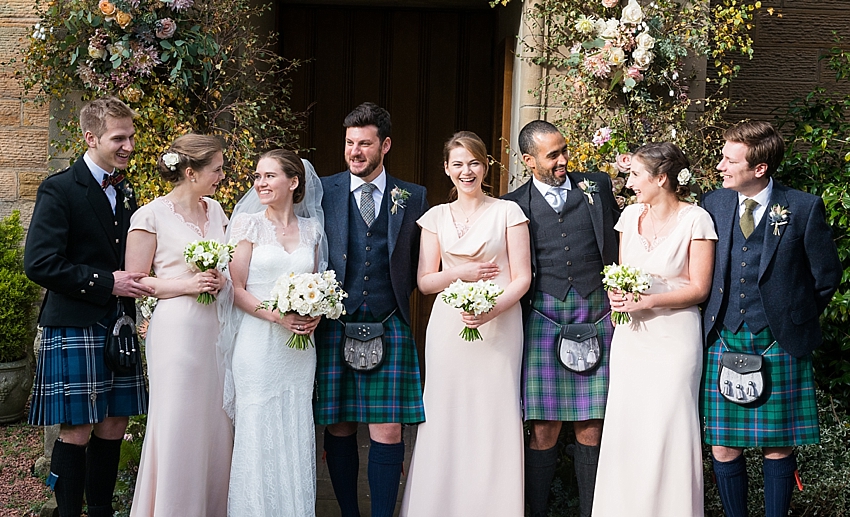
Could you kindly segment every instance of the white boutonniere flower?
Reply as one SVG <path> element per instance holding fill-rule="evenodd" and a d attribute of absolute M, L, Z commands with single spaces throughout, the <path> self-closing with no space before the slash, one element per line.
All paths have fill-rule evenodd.
<path fill-rule="evenodd" d="M 578 183 L 578 185 L 588 200 L 589 204 L 593 205 L 594 201 L 592 195 L 599 192 L 598 186 L 596 182 L 589 180 L 584 180 Z"/>
<path fill-rule="evenodd" d="M 134 196 L 134 192 L 130 184 L 125 179 L 120 182 L 118 186 L 122 192 L 123 198 L 123 203 L 125 210 L 130 211 L 130 203 Z"/>
<path fill-rule="evenodd" d="M 398 186 L 394 186 L 390 193 L 392 205 L 391 210 L 390 210 L 393 215 L 397 214 L 399 208 L 404 209 L 406 205 L 406 201 L 410 196 L 410 192 L 404 189 L 399 188 Z"/>
<path fill-rule="evenodd" d="M 770 223 L 773 227 L 773 235 L 780 236 L 779 226 L 788 225 L 791 213 L 787 207 L 783 207 L 778 204 L 774 204 L 770 209 L 768 214 Z"/>

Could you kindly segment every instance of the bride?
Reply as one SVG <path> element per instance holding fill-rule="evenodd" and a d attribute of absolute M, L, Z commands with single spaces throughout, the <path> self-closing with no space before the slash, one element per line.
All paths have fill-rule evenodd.
<path fill-rule="evenodd" d="M 232 516 L 314 516 L 316 484 L 315 461 L 315 432 L 311 404 L 316 362 L 315 347 L 299 351 L 285 345 L 291 334 L 311 335 L 320 318 L 289 313 L 282 317 L 276 312 L 257 308 L 261 301 L 268 300 L 277 278 L 283 274 L 316 272 L 326 267 L 326 248 L 321 210 L 321 184 L 311 165 L 288 150 L 272 150 L 260 157 L 254 177 L 254 188 L 236 206 L 228 234 L 237 245 L 229 270 L 232 280 L 232 310 L 223 302 L 220 317 L 223 328 L 220 344 L 226 363 L 225 408 L 234 420 L 235 434 L 227 513 Z"/>

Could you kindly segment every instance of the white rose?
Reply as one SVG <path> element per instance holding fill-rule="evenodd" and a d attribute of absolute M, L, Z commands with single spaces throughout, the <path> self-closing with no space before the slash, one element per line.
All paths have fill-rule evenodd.
<path fill-rule="evenodd" d="M 625 63 L 625 54 L 622 48 L 618 47 L 613 47 L 608 50 L 608 60 L 612 65 L 619 66 Z"/>
<path fill-rule="evenodd" d="M 643 19 L 643 14 L 641 6 L 638 4 L 637 0 L 629 0 L 629 2 L 623 9 L 621 15 L 621 21 L 625 24 L 630 24 L 637 25 L 641 23 Z"/>
<path fill-rule="evenodd" d="M 618 20 L 614 19 L 608 19 L 605 23 L 605 27 L 603 31 L 601 31 L 600 36 L 605 39 L 617 39 L 620 35 L 619 26 L 620 24 Z"/>
<path fill-rule="evenodd" d="M 103 59 L 105 55 L 104 49 L 100 48 L 90 45 L 88 48 L 88 54 L 91 58 L 96 59 Z"/>
<path fill-rule="evenodd" d="M 654 48 L 655 39 L 647 33 L 643 32 L 637 36 L 636 41 L 638 47 L 646 49 L 650 49 Z"/>
<path fill-rule="evenodd" d="M 649 50 L 641 47 L 637 47 L 632 53 L 632 57 L 636 66 L 642 70 L 646 70 L 649 66 L 654 58 L 654 54 Z"/>
<path fill-rule="evenodd" d="M 602 19 L 594 19 L 593 24 L 594 22 L 594 32 L 598 34 L 600 34 L 605 31 L 607 27 L 607 23 L 606 20 Z"/>
<path fill-rule="evenodd" d="M 686 185 L 690 184 L 692 176 L 688 168 L 683 168 L 678 174 L 677 178 L 679 185 Z"/>

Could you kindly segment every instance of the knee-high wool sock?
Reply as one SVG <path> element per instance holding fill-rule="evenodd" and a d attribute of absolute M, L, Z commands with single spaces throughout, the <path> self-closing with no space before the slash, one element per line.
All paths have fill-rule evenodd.
<path fill-rule="evenodd" d="M 55 494 L 60 517 L 79 517 L 82 511 L 83 499 L 86 477 L 86 447 L 64 442 L 57 439 L 54 445 L 50 466 L 51 472 L 48 479 L 48 484 L 52 484 Z"/>
<path fill-rule="evenodd" d="M 326 428 L 324 434 L 324 447 L 328 469 L 335 495 L 340 508 L 342 517 L 360 517 L 357 495 L 357 481 L 359 470 L 359 458 L 356 433 L 350 436 L 340 437 L 332 435 Z"/>
<path fill-rule="evenodd" d="M 592 446 L 584 445 L 575 441 L 574 464 L 577 482 L 579 490 L 580 512 L 581 517 L 590 517 L 592 509 L 598 463 L 600 451 L 600 446 Z"/>
<path fill-rule="evenodd" d="M 86 500 L 88 504 L 90 517 L 112 516 L 112 500 L 117 476 L 122 439 L 104 439 L 92 434 L 87 450 Z"/>
<path fill-rule="evenodd" d="M 797 468 L 796 455 L 792 454 L 785 458 L 774 460 L 764 458 L 763 463 L 765 504 L 765 517 L 787 517 L 790 506 L 795 480 L 795 472 Z"/>
<path fill-rule="evenodd" d="M 712 456 L 713 467 L 718 488 L 726 517 L 748 517 L 747 504 L 748 481 L 745 457 L 741 455 L 735 459 L 727 462 L 721 462 Z"/>
<path fill-rule="evenodd" d="M 368 471 L 368 477 L 371 495 L 371 517 L 392 517 L 395 507 L 398 494 L 400 479 L 404 458 L 404 441 L 394 444 L 387 444 L 376 442 L 372 439 L 370 447 Z"/>
<path fill-rule="evenodd" d="M 525 498 L 530 510 L 530 517 L 543 517 L 547 516 L 548 500 L 552 480 L 556 469 L 558 453 L 557 445 L 549 449 L 543 450 L 535 450 L 526 446 L 525 451 Z"/>

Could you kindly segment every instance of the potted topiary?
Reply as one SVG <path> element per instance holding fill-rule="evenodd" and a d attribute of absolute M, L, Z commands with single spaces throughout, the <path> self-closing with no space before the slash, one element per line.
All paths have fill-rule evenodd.
<path fill-rule="evenodd" d="M 28 354 L 36 333 L 35 317 L 36 313 L 36 303 L 40 294 L 40 288 L 26 277 L 23 268 L 23 250 L 22 243 L 24 231 L 20 221 L 20 213 L 17 210 L 0 222 L 0 424 L 16 421 L 22 418 L 32 383 L 32 374 Z"/>

